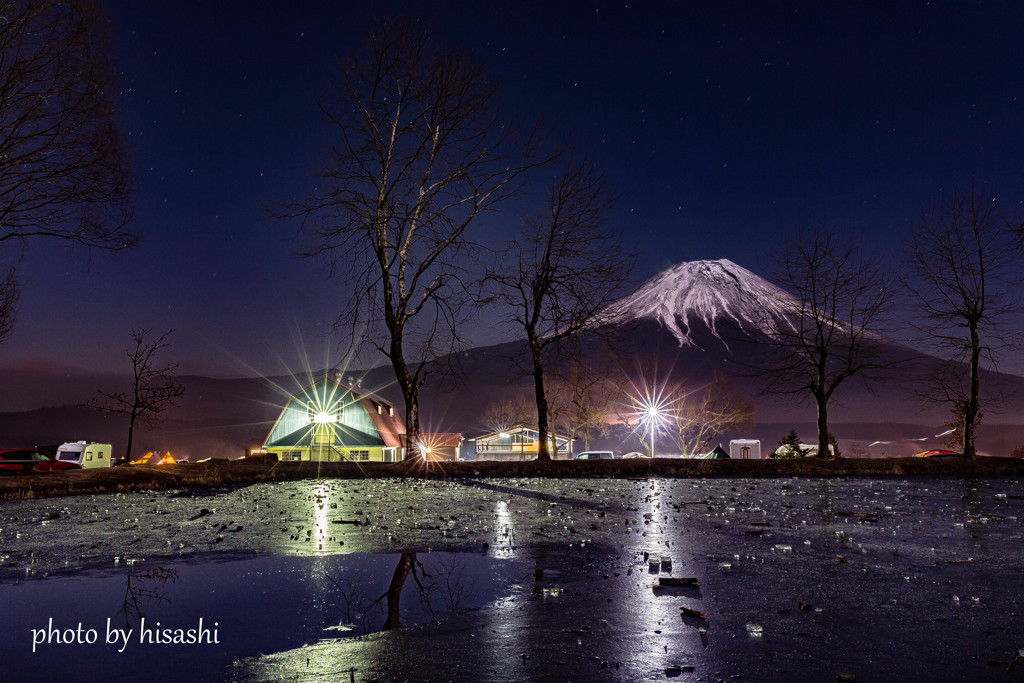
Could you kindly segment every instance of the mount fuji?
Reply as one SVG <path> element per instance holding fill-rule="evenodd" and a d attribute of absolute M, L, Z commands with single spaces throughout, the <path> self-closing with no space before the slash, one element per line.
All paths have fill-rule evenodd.
<path fill-rule="evenodd" d="M 601 327 L 583 332 L 571 347 L 551 356 L 549 370 L 568 369 L 569 358 L 590 359 L 636 386 L 670 382 L 697 389 L 706 385 L 715 374 L 728 378 L 734 389 L 755 401 L 758 425 L 736 436 L 773 444 L 794 425 L 809 437 L 815 416 L 813 405 L 762 392 L 766 378 L 751 371 L 765 359 L 772 333 L 789 324 L 798 302 L 787 292 L 727 259 L 685 262 L 659 273 L 607 308 Z M 140 435 L 140 447 L 178 449 L 211 455 L 237 457 L 248 443 L 261 441 L 278 414 L 288 394 L 271 386 L 301 389 L 301 378 L 235 378 L 181 377 L 187 391 L 182 404 L 168 411 L 162 429 Z M 923 386 L 920 378 L 945 366 L 937 359 L 897 343 L 878 338 L 883 355 L 905 365 L 870 385 L 857 376 L 844 383 L 830 405 L 830 423 L 837 438 L 871 442 L 938 434 L 949 415 L 947 405 L 922 405 L 908 398 L 913 388 Z M 437 360 L 433 380 L 420 393 L 424 428 L 428 431 L 460 431 L 469 437 L 488 431 L 480 415 L 494 401 L 516 395 L 532 400 L 532 379 L 522 370 L 528 366 L 526 343 L 518 339 L 499 344 L 472 348 Z M 83 438 L 116 442 L 122 437 L 120 424 L 78 406 L 94 395 L 95 377 L 75 383 L 70 379 L 9 377 L 0 371 L 0 379 L 47 388 L 50 408 L 21 408 L 0 412 L 0 433 L 12 444 L 43 444 Z M 1024 378 L 987 371 L 981 381 L 990 398 L 996 387 L 1011 398 L 995 409 L 986 409 L 986 421 L 979 433 L 979 448 L 1002 455 L 1024 442 Z M 404 410 L 390 367 L 381 366 L 365 372 L 353 371 L 369 387 L 381 387 L 379 394 Z M 611 438 L 600 447 L 629 450 L 638 448 Z M 443 376 L 451 366 L 460 371 L 454 376 Z M 908 443 L 901 454 L 905 454 L 918 444 Z M 55 405 L 51 397 L 60 396 L 64 403 Z M 799 378 L 772 380 L 799 382 Z"/>
<path fill-rule="evenodd" d="M 801 395 L 783 396 L 764 391 L 767 382 L 799 382 L 800 378 L 771 378 L 756 369 L 767 364 L 772 338 L 782 327 L 794 328 L 793 315 L 801 308 L 797 299 L 780 287 L 727 259 L 684 262 L 657 274 L 605 309 L 601 327 L 582 332 L 570 353 L 554 357 L 548 368 L 554 370 L 567 358 L 609 359 L 636 385 L 669 382 L 696 388 L 705 386 L 715 374 L 726 377 L 736 390 L 750 397 L 756 405 L 758 426 L 750 435 L 772 444 L 794 425 L 811 436 L 815 417 L 814 404 Z M 875 334 L 870 338 L 882 362 L 900 368 L 869 382 L 857 375 L 844 382 L 830 404 L 830 423 L 836 436 L 873 442 L 879 439 L 914 439 L 939 433 L 950 414 L 948 405 L 919 403 L 911 398 L 912 389 L 924 387 L 925 376 L 950 369 L 939 359 Z M 487 406 L 496 397 L 516 393 L 532 399 L 530 379 L 515 369 L 525 367 L 525 344 L 517 341 L 471 349 L 459 356 L 462 375 L 453 389 L 425 389 L 424 397 L 450 421 L 461 413 L 460 406 Z M 1024 413 L 1024 378 L 985 371 L 982 382 L 989 400 L 1000 392 L 1017 397 L 1003 403 L 999 416 L 993 411 L 991 423 L 978 435 L 987 450 L 1005 455 L 1024 438 L 1024 430 L 1016 424 Z M 459 427 L 469 431 L 482 425 L 459 421 Z M 904 450 L 916 448 L 916 443 L 907 443 Z"/>
<path fill-rule="evenodd" d="M 612 304 L 606 312 L 609 325 L 624 326 L 644 321 L 658 323 L 676 339 L 680 348 L 704 348 L 708 334 L 729 349 L 727 338 L 742 330 L 747 335 L 772 335 L 781 326 L 793 327 L 789 316 L 800 308 L 796 299 L 784 290 L 729 260 L 721 259 L 681 263 L 653 277 L 631 294 Z"/>

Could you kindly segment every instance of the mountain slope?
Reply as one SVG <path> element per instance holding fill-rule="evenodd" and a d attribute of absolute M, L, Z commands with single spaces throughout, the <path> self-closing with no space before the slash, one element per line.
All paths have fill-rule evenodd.
<path fill-rule="evenodd" d="M 764 444 L 774 444 L 790 426 L 814 423 L 814 405 L 760 394 L 766 378 L 751 372 L 768 354 L 765 337 L 785 321 L 795 302 L 787 293 L 729 260 L 687 262 L 666 270 L 608 308 L 611 322 L 599 329 L 588 331 L 549 358 L 548 379 L 578 358 L 599 366 L 619 383 L 614 400 L 626 406 L 642 387 L 671 384 L 695 391 L 706 385 L 714 374 L 724 375 L 736 390 L 755 401 L 758 423 L 775 423 L 767 428 L 755 427 L 733 436 L 760 438 Z M 165 423 L 155 430 L 142 429 L 136 443 L 141 449 L 158 448 L 192 456 L 238 456 L 246 446 L 263 440 L 291 393 L 308 383 L 305 377 L 221 379 L 181 377 L 187 388 L 182 404 L 167 411 Z M 515 340 L 501 344 L 470 349 L 438 361 L 420 395 L 424 431 L 459 431 L 471 437 L 488 431 L 482 414 L 492 404 L 516 395 L 533 400 L 526 342 Z M 923 378 L 936 371 L 950 371 L 939 360 L 895 343 L 884 342 L 884 353 L 905 363 L 870 385 L 858 377 L 845 382 L 830 405 L 830 421 L 838 438 L 845 438 L 842 424 L 914 423 L 928 427 L 914 430 L 913 437 L 938 433 L 949 414 L 947 405 L 924 406 L 909 399 L 912 389 L 926 386 Z M 36 405 L 59 406 L 43 411 L 0 413 L 0 446 L 24 446 L 81 439 L 123 441 L 125 426 L 121 421 L 72 406 L 93 394 L 93 379 L 79 387 L 40 373 L 32 389 L 48 391 Z M 997 385 L 1012 398 L 1001 407 L 989 407 L 980 434 L 984 437 L 999 423 L 1020 423 L 1024 417 L 1024 378 L 987 372 L 982 377 L 983 391 L 993 399 Z M 364 385 L 405 411 L 390 367 L 381 366 L 366 373 L 352 372 Z M 609 441 L 602 446 L 622 450 L 637 450 L 639 446 Z M 457 377 L 444 374 L 448 365 L 461 370 Z"/>
<path fill-rule="evenodd" d="M 632 294 L 612 304 L 608 310 L 611 325 L 625 326 L 638 321 L 656 321 L 672 334 L 680 347 L 702 347 L 701 328 L 710 332 L 712 337 L 728 347 L 727 332 L 739 329 L 749 334 L 756 333 L 769 334 L 775 332 L 779 325 L 789 325 L 787 315 L 798 308 L 797 303 L 787 292 L 729 260 L 715 260 L 686 262 L 673 267 L 651 278 Z"/>

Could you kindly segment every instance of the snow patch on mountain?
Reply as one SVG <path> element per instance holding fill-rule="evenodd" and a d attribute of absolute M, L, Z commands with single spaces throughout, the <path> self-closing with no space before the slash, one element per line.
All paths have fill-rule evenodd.
<path fill-rule="evenodd" d="M 695 324 L 701 323 L 720 341 L 728 347 L 719 330 L 727 326 L 740 328 L 750 333 L 775 334 L 779 325 L 792 325 L 789 318 L 799 307 L 794 297 L 764 279 L 726 259 L 687 262 L 677 265 L 652 278 L 630 295 L 614 303 L 609 310 L 610 322 L 618 324 L 639 320 L 655 320 L 671 332 L 682 347 L 699 346 L 691 334 Z"/>

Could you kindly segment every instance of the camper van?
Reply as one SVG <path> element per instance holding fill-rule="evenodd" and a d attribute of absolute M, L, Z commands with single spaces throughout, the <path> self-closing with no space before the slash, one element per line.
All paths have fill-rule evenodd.
<path fill-rule="evenodd" d="M 61 444 L 55 456 L 58 461 L 75 463 L 84 468 L 108 467 L 112 465 L 111 458 L 112 448 L 111 444 L 105 444 L 80 441 Z"/>

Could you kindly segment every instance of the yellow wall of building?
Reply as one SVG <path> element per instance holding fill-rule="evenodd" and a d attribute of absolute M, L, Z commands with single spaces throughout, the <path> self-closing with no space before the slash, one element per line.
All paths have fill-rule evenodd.
<path fill-rule="evenodd" d="M 281 461 L 322 461 L 335 462 L 342 461 L 365 462 L 391 462 L 401 457 L 396 449 L 380 447 L 349 448 L 333 447 L 319 448 L 315 446 L 303 448 L 295 448 L 279 447 L 266 449 L 268 453 L 276 454 Z M 294 454 L 298 454 L 297 459 Z"/>

